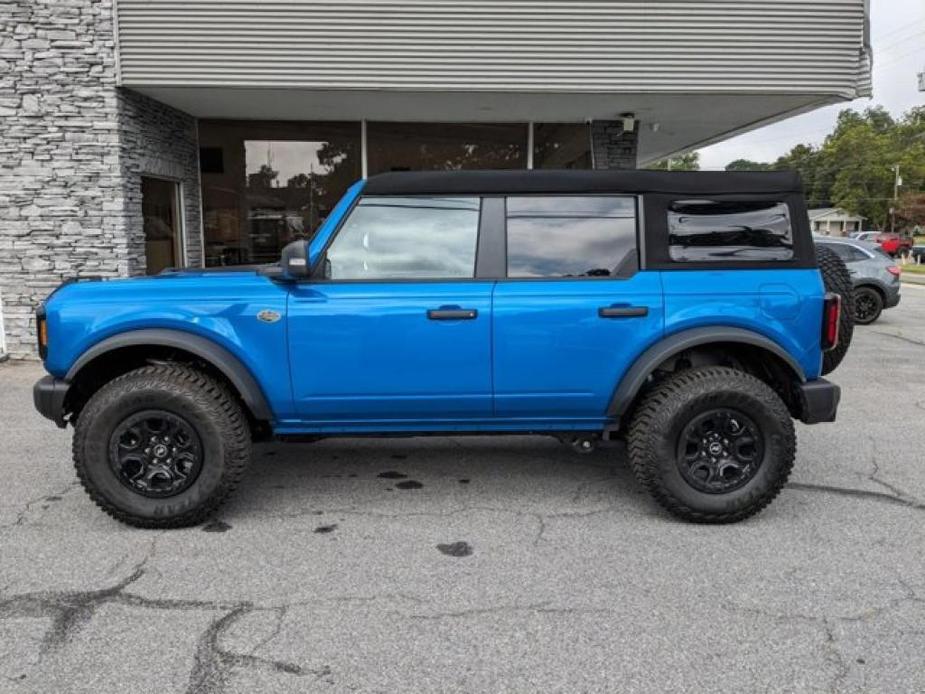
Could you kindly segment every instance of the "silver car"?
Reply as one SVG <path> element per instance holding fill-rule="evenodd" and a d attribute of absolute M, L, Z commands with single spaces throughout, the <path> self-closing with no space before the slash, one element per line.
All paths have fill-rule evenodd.
<path fill-rule="evenodd" d="M 854 289 L 856 323 L 866 325 L 874 322 L 880 315 L 882 310 L 896 306 L 900 300 L 900 269 L 892 258 L 884 252 L 878 244 L 849 238 L 838 238 L 814 236 L 817 245 L 831 249 L 846 263 L 852 278 Z"/>

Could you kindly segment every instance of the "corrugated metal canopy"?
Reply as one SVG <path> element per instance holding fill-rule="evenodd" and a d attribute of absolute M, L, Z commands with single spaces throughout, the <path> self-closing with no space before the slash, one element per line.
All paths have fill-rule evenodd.
<path fill-rule="evenodd" d="M 630 111 L 640 119 L 639 158 L 641 162 L 714 141 L 796 113 L 871 93 L 866 0 L 664 0 L 660 1 L 448 0 L 366 0 L 257 2 L 253 0 L 117 0 L 117 34 L 120 83 L 200 117 L 295 120 L 465 121 L 479 122 L 608 120 Z"/>
<path fill-rule="evenodd" d="M 864 45 L 865 0 L 827 0 L 611 1 L 581 2 L 466 0 L 420 1 L 363 0 L 263 2 L 240 0 L 118 0 L 119 57 L 122 83 L 128 86 L 223 86 L 361 89 L 562 91 L 575 92 L 690 91 L 815 93 L 854 99 L 869 89 Z"/>

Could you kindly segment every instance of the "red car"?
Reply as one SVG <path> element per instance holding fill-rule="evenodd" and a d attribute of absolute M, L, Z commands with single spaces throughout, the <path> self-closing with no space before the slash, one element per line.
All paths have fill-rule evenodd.
<path fill-rule="evenodd" d="M 896 256 L 902 254 L 910 252 L 914 243 L 911 238 L 903 236 L 897 233 L 882 232 L 874 237 L 873 241 L 881 246 L 882 250 L 892 256 Z"/>

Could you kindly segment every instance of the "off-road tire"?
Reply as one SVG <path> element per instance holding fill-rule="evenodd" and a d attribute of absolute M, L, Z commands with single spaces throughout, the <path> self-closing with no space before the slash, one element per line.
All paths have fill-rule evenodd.
<path fill-rule="evenodd" d="M 833 292 L 841 296 L 841 310 L 838 345 L 834 348 L 823 353 L 823 364 L 822 371 L 823 375 L 830 373 L 836 369 L 846 355 L 852 339 L 855 322 L 855 303 L 853 286 L 849 272 L 844 262 L 830 249 L 817 246 L 816 251 L 818 265 L 821 272 L 826 292 Z"/>
<path fill-rule="evenodd" d="M 76 423 L 73 441 L 73 458 L 79 480 L 93 501 L 110 516 L 129 525 L 145 528 L 176 528 L 199 524 L 213 514 L 229 496 L 239 482 L 249 462 L 251 443 L 247 419 L 234 395 L 223 384 L 195 369 L 180 364 L 160 364 L 140 368 L 118 377 L 100 388 L 85 405 Z M 136 492 L 121 483 L 109 462 L 110 439 L 117 426 L 133 413 L 154 408 L 181 416 L 192 426 L 201 443 L 201 469 L 192 485 L 173 496 L 152 499 Z"/>
<path fill-rule="evenodd" d="M 856 324 L 861 325 L 868 325 L 874 323 L 880 316 L 884 307 L 884 298 L 877 289 L 869 286 L 860 286 L 855 291 L 854 298 L 856 311 L 855 320 Z M 857 310 L 860 305 L 862 310 Z"/>
<path fill-rule="evenodd" d="M 632 469 L 638 482 L 670 513 L 687 521 L 716 524 L 737 522 L 756 514 L 771 503 L 785 485 L 794 464 L 796 445 L 793 424 L 787 407 L 769 386 L 749 374 L 727 367 L 702 367 L 679 372 L 664 380 L 643 396 L 628 427 L 627 448 Z M 744 485 L 726 493 L 708 493 L 695 488 L 683 476 L 679 465 L 678 446 L 685 427 L 698 416 L 715 408 L 730 408 L 742 413 L 755 422 L 763 437 L 763 452 L 756 470 Z"/>

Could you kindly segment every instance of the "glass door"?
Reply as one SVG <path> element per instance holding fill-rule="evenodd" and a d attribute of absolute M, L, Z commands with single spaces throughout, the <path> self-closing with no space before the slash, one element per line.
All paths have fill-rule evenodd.
<path fill-rule="evenodd" d="M 181 267 L 183 263 L 181 240 L 179 184 L 169 180 L 146 177 L 142 177 L 142 209 L 145 240 L 146 274 L 154 275 L 169 267 Z"/>

